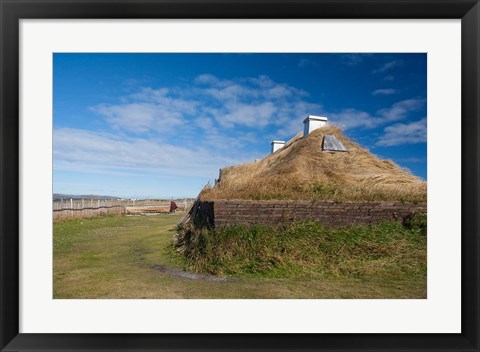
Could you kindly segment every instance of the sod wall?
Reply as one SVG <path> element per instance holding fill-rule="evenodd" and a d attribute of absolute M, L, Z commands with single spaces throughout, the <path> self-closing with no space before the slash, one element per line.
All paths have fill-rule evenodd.
<path fill-rule="evenodd" d="M 328 227 L 343 227 L 356 224 L 363 225 L 371 225 L 386 221 L 397 221 L 402 222 L 414 213 L 427 213 L 426 203 L 418 204 L 395 202 L 356 202 L 338 203 L 326 201 L 277 201 L 223 200 L 215 200 L 213 201 L 200 201 L 191 209 L 196 209 L 192 217 L 195 223 L 200 226 L 223 227 L 235 225 L 249 225 L 254 224 L 277 225 L 307 220 L 314 220 Z"/>

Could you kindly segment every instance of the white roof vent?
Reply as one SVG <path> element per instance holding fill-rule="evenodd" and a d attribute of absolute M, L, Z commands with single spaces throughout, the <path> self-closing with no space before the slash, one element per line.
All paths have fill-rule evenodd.
<path fill-rule="evenodd" d="M 323 126 L 327 123 L 328 119 L 327 117 L 316 116 L 314 115 L 310 115 L 303 121 L 304 125 L 304 137 L 311 133 L 313 131 Z"/>
<path fill-rule="evenodd" d="M 275 141 L 275 140 L 271 142 L 272 147 L 271 152 L 272 153 L 273 153 L 280 149 L 284 146 L 286 142 L 284 141 Z"/>

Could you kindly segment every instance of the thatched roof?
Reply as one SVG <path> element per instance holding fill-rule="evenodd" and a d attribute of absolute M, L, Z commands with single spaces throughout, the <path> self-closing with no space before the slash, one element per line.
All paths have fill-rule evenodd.
<path fill-rule="evenodd" d="M 376 200 L 426 201 L 426 183 L 390 160 L 382 160 L 343 135 L 340 129 L 331 124 L 327 125 L 312 132 L 302 139 L 302 132 L 286 143 L 282 149 L 257 161 L 222 169 L 221 179 L 212 187 L 206 187 L 199 196 L 203 199 L 328 199 L 341 201 Z M 333 135 L 347 148 L 348 152 L 334 152 L 322 151 L 322 142 L 325 135 Z"/>

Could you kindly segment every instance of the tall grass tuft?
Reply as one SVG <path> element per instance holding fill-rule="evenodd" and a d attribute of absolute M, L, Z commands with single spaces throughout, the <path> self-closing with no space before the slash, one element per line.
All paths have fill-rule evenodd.
<path fill-rule="evenodd" d="M 184 263 L 188 270 L 216 275 L 277 277 L 352 278 L 403 279 L 413 276 L 426 276 L 426 236 L 422 236 L 417 226 L 407 227 L 395 222 L 385 222 L 371 227 L 355 226 L 344 228 L 326 228 L 313 221 L 308 221 L 291 224 L 285 227 L 269 227 L 262 225 L 248 226 L 236 226 L 220 229 L 196 228 L 191 225 L 186 226 L 178 237 L 176 247 L 184 254 Z"/>

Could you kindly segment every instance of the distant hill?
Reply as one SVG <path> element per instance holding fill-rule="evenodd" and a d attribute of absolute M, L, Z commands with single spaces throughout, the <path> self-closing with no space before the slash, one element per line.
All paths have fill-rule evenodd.
<path fill-rule="evenodd" d="M 108 196 L 104 195 L 80 195 L 62 194 L 54 193 L 53 196 L 53 201 L 64 199 L 64 200 L 68 199 L 79 200 L 83 199 L 104 200 L 108 200 L 119 199 L 119 197 Z"/>
<path fill-rule="evenodd" d="M 425 202 L 427 194 L 427 183 L 389 160 L 382 160 L 343 135 L 339 128 L 330 123 L 302 138 L 303 134 L 299 133 L 282 148 L 274 153 L 254 162 L 229 167 L 222 169 L 220 178 L 213 187 L 207 187 L 199 194 L 202 200 L 221 199 L 243 199 L 266 200 L 271 199 L 357 201 L 392 201 Z M 325 135 L 333 135 L 347 148 L 349 152 L 334 152 L 322 151 L 322 143 Z"/>

